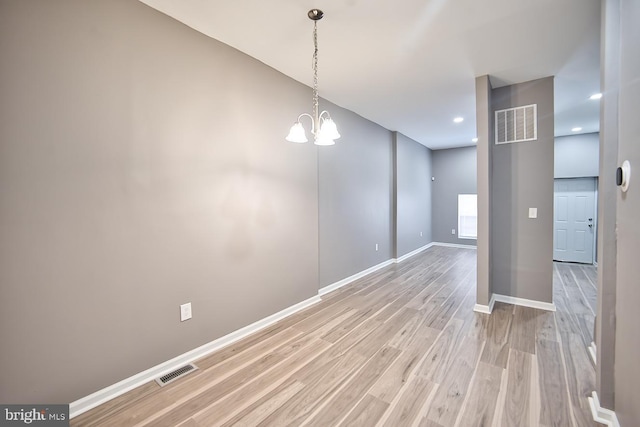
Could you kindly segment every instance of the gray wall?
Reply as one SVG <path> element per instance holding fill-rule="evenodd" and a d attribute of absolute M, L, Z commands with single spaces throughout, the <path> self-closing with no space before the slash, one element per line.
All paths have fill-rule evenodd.
<path fill-rule="evenodd" d="M 597 177 L 599 174 L 599 133 L 590 133 L 588 134 L 572 135 L 555 138 L 554 151 L 554 174 L 555 178 Z"/>
<path fill-rule="evenodd" d="M 392 196 L 392 133 L 376 124 L 326 102 L 322 109 L 328 109 L 339 128 L 342 137 L 332 146 L 319 148 L 319 208 L 320 230 L 319 234 L 320 252 L 320 287 L 326 286 L 385 261 L 393 257 Z M 379 251 L 374 250 L 377 242 Z"/>
<path fill-rule="evenodd" d="M 318 282 L 318 160 L 315 146 L 286 143 L 284 135 L 297 114 L 310 108 L 310 90 L 248 56 L 200 34 L 137 1 L 4 1 L 0 3 L 0 338 L 0 403 L 51 403 L 70 402 L 317 294 Z M 390 137 L 372 124 L 352 125 L 361 119 L 339 110 L 336 114 L 347 148 L 356 143 L 350 132 L 369 130 L 366 140 L 380 156 L 380 181 L 388 188 Z M 179 304 L 192 301 L 194 319 L 179 323 Z M 379 197 L 383 212 L 389 209 L 387 196 Z M 380 234 L 387 239 L 389 234 L 380 218 Z M 376 179 L 373 171 L 361 179 Z"/>
<path fill-rule="evenodd" d="M 626 194 L 616 189 L 617 207 L 617 267 L 615 365 L 615 410 L 622 427 L 640 425 L 640 408 L 638 396 L 638 384 L 640 384 L 640 370 L 637 365 L 640 358 L 640 334 L 637 329 L 640 324 L 640 311 L 637 306 L 640 301 L 640 264 L 638 260 L 638 248 L 640 244 L 640 226 L 638 219 L 640 208 L 640 183 L 638 171 L 640 164 L 640 122 L 638 115 L 640 108 L 640 81 L 639 77 L 640 63 L 640 25 L 640 3 L 636 0 L 620 0 L 620 48 L 619 79 L 620 89 L 618 101 L 618 166 L 625 160 L 629 160 L 633 171 L 631 184 Z"/>
<path fill-rule="evenodd" d="M 457 195 L 465 193 L 477 193 L 477 147 L 468 147 L 433 151 L 433 173 L 436 179 L 433 186 L 433 213 L 432 232 L 434 241 L 459 244 L 476 245 L 476 240 L 458 239 L 457 235 L 451 235 L 451 229 L 457 229 Z M 598 177 L 599 147 L 599 134 L 594 132 L 589 134 L 575 135 L 555 138 L 554 145 L 554 174 L 555 178 Z"/>
<path fill-rule="evenodd" d="M 433 219 L 432 224 L 433 240 L 439 242 L 470 245 L 476 245 L 476 239 L 461 239 L 457 237 L 459 231 L 457 222 L 458 214 L 458 194 L 477 194 L 477 165 L 476 146 L 433 151 L 433 175 L 436 179 L 433 183 Z M 452 229 L 456 229 L 456 235 L 451 234 Z"/>
<path fill-rule="evenodd" d="M 492 110 L 496 110 L 537 103 L 538 127 L 536 141 L 497 145 L 492 143 L 492 155 L 493 159 L 492 180 L 493 191 L 491 214 L 495 226 L 492 233 L 493 267 L 493 293 L 545 302 L 552 302 L 553 195 L 554 171 L 554 118 L 553 77 L 523 83 L 494 89 L 492 95 Z M 528 210 L 531 206 L 538 209 L 538 219 L 528 219 Z"/>
<path fill-rule="evenodd" d="M 396 216 L 395 220 L 396 226 L 396 246 L 395 257 L 397 258 L 424 246 L 432 241 L 432 184 L 431 180 L 432 172 L 432 151 L 424 146 L 398 132 L 394 132 L 395 154 L 395 182 Z"/>

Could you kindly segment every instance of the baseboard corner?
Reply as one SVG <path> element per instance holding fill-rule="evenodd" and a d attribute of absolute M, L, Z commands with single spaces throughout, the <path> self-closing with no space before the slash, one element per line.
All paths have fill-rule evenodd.
<path fill-rule="evenodd" d="M 392 264 L 397 261 L 394 259 L 390 259 L 381 263 L 343 279 L 321 288 L 318 291 L 318 295 L 322 296 L 345 286 L 359 279 L 380 269 L 388 266 Z"/>
<path fill-rule="evenodd" d="M 620 427 L 620 425 L 616 415 L 614 411 L 607 409 L 601 407 L 596 391 L 593 391 L 592 396 L 588 398 L 589 403 L 593 419 L 597 422 L 605 425 L 609 427 Z"/>
<path fill-rule="evenodd" d="M 479 313 L 490 314 L 492 313 L 495 303 L 495 296 L 496 295 L 492 294 L 488 305 L 476 304 L 474 306 L 474 311 Z"/>
<path fill-rule="evenodd" d="M 396 263 L 400 263 L 413 256 L 435 245 L 435 243 L 431 242 L 419 248 L 400 257 L 396 259 L 392 259 L 392 262 Z"/>
<path fill-rule="evenodd" d="M 474 249 L 478 250 L 476 245 L 454 244 L 456 243 L 435 242 L 432 242 L 432 245 L 435 246 L 448 247 L 466 249 Z"/>
<path fill-rule="evenodd" d="M 493 312 L 492 311 L 489 305 L 487 305 L 475 304 L 473 310 L 474 311 L 480 313 L 486 314 L 490 314 Z"/>

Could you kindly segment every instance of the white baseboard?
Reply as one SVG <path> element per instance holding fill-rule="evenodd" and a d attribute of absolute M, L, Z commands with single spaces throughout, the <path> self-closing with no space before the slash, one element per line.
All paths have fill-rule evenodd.
<path fill-rule="evenodd" d="M 492 294 L 491 298 L 488 305 L 476 304 L 475 305 L 473 310 L 476 312 L 487 314 L 491 314 L 496 300 L 494 294 Z"/>
<path fill-rule="evenodd" d="M 400 263 L 408 259 L 433 246 L 441 246 L 468 249 L 476 249 L 476 246 L 455 244 L 438 242 L 431 242 L 421 247 L 398 258 L 393 258 L 384 262 L 374 266 L 334 283 L 319 289 L 318 294 L 321 296 L 345 286 L 354 281 L 359 279 L 380 269 L 388 266 L 394 263 Z"/>
<path fill-rule="evenodd" d="M 610 427 L 620 427 L 617 417 L 614 411 L 607 409 L 601 407 L 596 391 L 594 391 L 591 398 L 590 396 L 588 399 L 594 421 L 604 424 Z"/>
<path fill-rule="evenodd" d="M 215 351 L 234 343 L 247 336 L 267 327 L 280 320 L 321 301 L 321 296 L 346 285 L 358 279 L 394 263 L 400 263 L 413 256 L 433 246 L 443 246 L 475 249 L 475 246 L 433 242 L 395 259 L 391 259 L 320 289 L 317 295 L 256 322 L 185 353 L 172 359 L 157 365 L 89 395 L 70 403 L 70 418 L 73 418 L 156 378 L 203 357 Z M 493 307 L 493 298 L 489 310 Z"/>
<path fill-rule="evenodd" d="M 432 242 L 428 244 L 402 256 L 396 259 L 391 260 L 395 263 L 400 263 L 413 256 L 435 245 L 435 244 L 436 243 Z"/>
<path fill-rule="evenodd" d="M 397 259 L 391 259 L 320 289 L 317 295 L 231 333 L 183 354 L 98 391 L 90 395 L 70 403 L 70 418 L 73 418 L 106 402 L 119 396 L 156 378 L 203 357 L 213 352 L 231 344 L 276 322 L 314 304 L 321 301 L 321 296 L 346 285 L 358 279 L 394 263 L 399 263 L 415 255 L 432 246 L 432 242 Z"/>
<path fill-rule="evenodd" d="M 437 242 L 433 242 L 432 245 L 435 246 L 451 247 L 455 248 L 470 249 L 477 249 L 477 246 L 473 245 L 455 244 L 451 243 Z"/>
<path fill-rule="evenodd" d="M 488 305 L 475 304 L 473 310 L 473 311 L 486 314 L 491 314 L 492 312 L 492 308 Z"/>
<path fill-rule="evenodd" d="M 516 305 L 539 309 L 549 311 L 556 311 L 555 304 L 533 300 L 503 295 L 497 294 L 493 294 L 493 298 L 494 298 L 496 302 L 501 302 Z"/>
<path fill-rule="evenodd" d="M 346 278 L 334 283 L 319 289 L 318 294 L 321 296 L 340 288 L 354 281 L 359 279 L 380 269 L 388 266 L 394 263 L 395 259 L 391 259 L 384 262 L 369 268 Z"/>
<path fill-rule="evenodd" d="M 595 342 L 591 342 L 591 343 L 588 348 L 589 354 L 591 358 L 594 365 L 594 366 L 598 364 L 596 362 L 597 354 L 597 350 Z"/>
<path fill-rule="evenodd" d="M 402 257 L 396 259 L 392 258 L 379 264 L 362 271 L 339 281 L 319 289 L 318 294 L 321 296 L 347 285 L 359 279 L 380 269 L 388 266 L 394 263 L 400 263 L 413 256 L 433 246 L 433 242 L 428 244 L 402 256 Z"/>
<path fill-rule="evenodd" d="M 169 360 L 98 391 L 90 395 L 70 403 L 70 418 L 73 418 L 150 381 L 158 377 L 166 374 L 184 365 L 192 362 L 233 343 L 247 336 L 267 327 L 280 320 L 321 301 L 320 296 L 314 296 L 308 299 L 233 332 Z"/>

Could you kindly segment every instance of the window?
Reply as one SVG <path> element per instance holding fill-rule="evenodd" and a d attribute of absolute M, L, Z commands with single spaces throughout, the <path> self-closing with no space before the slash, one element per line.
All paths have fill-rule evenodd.
<path fill-rule="evenodd" d="M 458 194 L 458 238 L 463 239 L 477 239 L 477 194 Z"/>

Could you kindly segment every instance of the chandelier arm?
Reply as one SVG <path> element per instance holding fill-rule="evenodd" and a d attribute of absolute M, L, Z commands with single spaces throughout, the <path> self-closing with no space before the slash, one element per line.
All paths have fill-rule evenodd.
<path fill-rule="evenodd" d="M 331 119 L 330 113 L 326 110 L 323 110 L 319 115 L 319 120 L 320 118 L 321 120 L 326 113 L 327 118 L 330 119 Z"/>
<path fill-rule="evenodd" d="M 309 114 L 307 113 L 303 113 L 299 115 L 297 121 L 300 122 L 302 117 L 308 117 L 311 121 L 311 133 L 315 135 L 316 133 L 316 122 L 313 117 Z"/>

